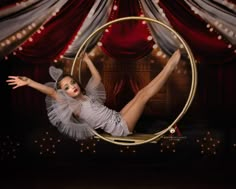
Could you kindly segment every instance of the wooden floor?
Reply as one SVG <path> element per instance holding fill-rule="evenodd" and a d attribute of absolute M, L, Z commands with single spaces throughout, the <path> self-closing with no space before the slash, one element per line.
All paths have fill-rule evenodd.
<path fill-rule="evenodd" d="M 3 189 L 81 189 L 206 189 L 236 189 L 235 172 L 235 161 L 208 161 L 204 162 L 200 161 L 178 162 L 148 162 L 122 162 L 112 161 L 99 163 L 90 161 L 90 163 L 84 162 L 77 163 L 50 162 L 39 164 L 25 162 L 25 165 L 6 165 L 2 167 L 1 171 L 0 188 Z"/>

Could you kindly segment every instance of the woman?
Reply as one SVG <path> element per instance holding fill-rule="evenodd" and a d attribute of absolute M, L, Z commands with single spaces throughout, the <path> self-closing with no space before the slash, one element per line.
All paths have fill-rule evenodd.
<path fill-rule="evenodd" d="M 53 125 L 57 127 L 61 132 L 66 134 L 69 136 L 78 140 L 85 139 L 93 135 L 90 129 L 102 129 L 106 132 L 114 136 L 126 136 L 132 133 L 138 120 L 140 117 L 148 100 L 158 92 L 167 80 L 174 69 L 180 60 L 181 54 L 179 50 L 176 50 L 173 55 L 172 55 L 163 69 L 151 82 L 137 93 L 132 100 L 123 107 L 120 112 L 110 109 L 104 105 L 106 97 L 104 87 L 101 81 L 101 76 L 86 53 L 84 59 L 91 73 L 91 77 L 84 89 L 71 75 L 63 75 L 62 70 L 51 66 L 49 70 L 50 75 L 56 81 L 50 83 L 42 84 L 24 76 L 8 76 L 8 85 L 13 85 L 13 89 L 24 86 L 29 86 L 47 95 L 46 99 L 46 103 L 49 119 Z"/>

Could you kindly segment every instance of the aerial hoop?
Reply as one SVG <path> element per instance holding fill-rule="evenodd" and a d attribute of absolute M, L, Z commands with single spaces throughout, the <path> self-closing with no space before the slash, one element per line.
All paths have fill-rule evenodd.
<path fill-rule="evenodd" d="M 191 77 L 192 75 L 190 90 L 185 104 L 180 112 L 172 122 L 171 124 L 164 129 L 158 132 L 151 134 L 135 134 L 123 137 L 117 137 L 111 136 L 107 134 L 100 134 L 92 129 L 90 130 L 94 133 L 95 137 L 114 144 L 128 146 L 138 145 L 148 143 L 154 143 L 158 141 L 163 136 L 168 132 L 173 133 L 176 123 L 182 118 L 189 108 L 192 102 L 195 95 L 197 84 L 197 71 L 194 57 L 190 48 L 183 38 L 173 29 L 169 26 L 165 24 L 158 20 L 152 18 L 146 17 L 140 17 L 132 16 L 130 17 L 125 17 L 110 21 L 105 24 L 97 29 L 91 34 L 87 38 L 82 44 L 77 52 L 72 64 L 71 69 L 71 74 L 73 74 L 75 65 L 77 58 L 85 52 L 88 45 L 90 41 L 94 36 L 100 32 L 105 30 L 105 28 L 115 23 L 122 22 L 130 20 L 139 20 L 143 21 L 152 22 L 159 25 L 163 27 L 176 36 L 176 37 L 182 44 L 187 53 L 191 68 Z M 81 82 L 81 75 L 80 71 L 83 57 L 79 61 L 79 79 Z"/>

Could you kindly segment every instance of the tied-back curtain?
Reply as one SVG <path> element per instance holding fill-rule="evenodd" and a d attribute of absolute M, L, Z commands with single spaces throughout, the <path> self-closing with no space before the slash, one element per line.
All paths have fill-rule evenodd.
<path fill-rule="evenodd" d="M 180 46 L 176 38 L 173 38 L 173 34 L 169 30 L 157 23 L 153 22 L 149 22 L 147 23 L 150 29 L 150 31 L 155 42 L 162 50 L 163 51 L 170 56 L 176 49 Z M 153 0 L 142 0 L 144 1 L 140 1 L 144 14 L 145 17 L 147 17 L 155 19 L 163 23 L 171 28 L 173 28 L 172 27 L 166 16 L 163 11 L 163 10 L 157 2 Z"/>
<path fill-rule="evenodd" d="M 91 34 L 97 29 L 107 22 L 110 12 L 112 8 L 112 2 L 111 0 L 107 1 L 101 0 L 97 0 L 89 12 L 81 27 L 78 31 L 77 35 L 74 39 L 73 43 L 68 48 L 63 56 L 67 58 L 73 58 L 77 55 L 78 50 L 82 44 L 89 36 Z M 91 49 L 96 45 L 102 34 L 102 32 L 99 32 L 91 38 L 87 45 L 86 44 L 87 50 L 86 48 L 87 51 Z"/>
<path fill-rule="evenodd" d="M 15 51 L 14 53 L 15 55 L 17 50 L 21 51 L 23 50 L 21 45 L 27 40 L 33 43 L 33 39 L 31 36 L 37 31 L 39 34 L 43 28 L 43 24 L 44 24 L 54 16 L 67 1 L 61 0 L 54 0 L 50 1 L 42 0 L 43 1 L 37 0 L 30 0 L 32 1 L 20 2 L 10 5 L 6 7 L 4 6 L 0 12 L 0 26 L 1 30 L 0 35 L 0 57 L 6 56 L 13 51 Z"/>
<path fill-rule="evenodd" d="M 236 9 L 235 5 L 227 1 L 221 1 L 217 0 L 210 2 L 212 1 L 200 0 L 185 0 L 185 1 L 190 7 L 193 12 L 201 17 L 205 22 L 209 23 L 209 26 L 214 27 L 214 29 L 220 33 L 230 42 L 235 45 L 236 43 L 236 39 L 235 35 L 236 29 Z"/>
<path fill-rule="evenodd" d="M 50 20 L 44 25 L 44 29 L 39 33 L 36 33 L 33 37 L 34 42 L 28 41 L 22 46 L 23 50 L 18 52 L 18 57 L 28 62 L 45 63 L 49 63 L 63 55 L 64 53 L 72 42 L 75 36 L 82 25 L 86 17 L 94 3 L 94 0 L 86 1 L 88 0 L 81 0 L 79 1 L 75 0 L 71 0 L 67 2 L 57 14 L 57 15 Z"/>
<path fill-rule="evenodd" d="M 163 9 L 169 21 L 174 29 L 182 35 L 182 36 L 190 46 L 196 58 L 200 62 L 210 64 L 222 64 L 224 63 L 235 62 L 236 59 L 235 46 L 218 32 L 213 29 L 207 27 L 209 23 L 202 18 L 193 11 L 186 2 L 181 0 L 174 1 L 168 0 L 160 1 L 160 5 Z"/>
<path fill-rule="evenodd" d="M 33 0 L 36 2 L 32 4 L 23 4 L 24 2 L 10 6 L 10 8 L 3 8 L 4 13 L 9 13 L 8 15 L 3 15 L 1 18 L 0 27 L 5 29 L 1 31 L 0 39 L 1 41 L 0 55 L 5 56 L 14 49 L 14 54 L 24 61 L 31 63 L 45 63 L 49 64 L 60 57 L 65 52 L 77 33 L 77 32 L 82 25 L 86 17 L 94 3 L 94 0 L 89 1 L 83 0 L 78 1 L 76 0 L 64 1 L 66 0 L 41 1 Z M 10 12 L 13 8 L 16 12 Z"/>

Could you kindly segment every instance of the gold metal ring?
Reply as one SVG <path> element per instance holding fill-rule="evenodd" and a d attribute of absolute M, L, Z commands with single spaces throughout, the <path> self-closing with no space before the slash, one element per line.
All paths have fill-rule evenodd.
<path fill-rule="evenodd" d="M 71 67 L 71 74 L 75 73 L 74 72 L 74 69 L 77 57 L 81 54 L 82 50 L 88 42 L 90 40 L 99 32 L 103 30 L 108 26 L 112 25 L 112 24 L 129 20 L 140 20 L 144 21 L 153 22 L 162 26 L 174 34 L 183 45 L 185 49 L 186 50 L 190 61 L 192 78 L 190 91 L 186 102 L 182 110 L 179 114 L 169 126 L 161 131 L 153 134 L 153 136 L 145 140 L 141 140 L 136 142 L 123 142 L 123 140 L 116 139 L 114 140 L 109 137 L 104 136 L 96 132 L 95 130 L 91 129 L 91 130 L 97 137 L 114 144 L 127 146 L 138 145 L 148 143 L 159 140 L 162 136 L 166 133 L 182 118 L 189 108 L 194 98 L 196 92 L 197 82 L 197 70 L 194 57 L 192 52 L 190 48 L 183 38 L 173 29 L 169 26 L 165 24 L 158 20 L 152 18 L 146 17 L 142 17 L 132 16 L 130 17 L 124 17 L 110 21 L 100 27 L 87 37 L 87 39 L 83 42 L 81 46 L 77 52 Z M 128 140 L 130 136 L 129 136 L 124 137 Z M 79 67 L 82 64 L 80 63 Z"/>

